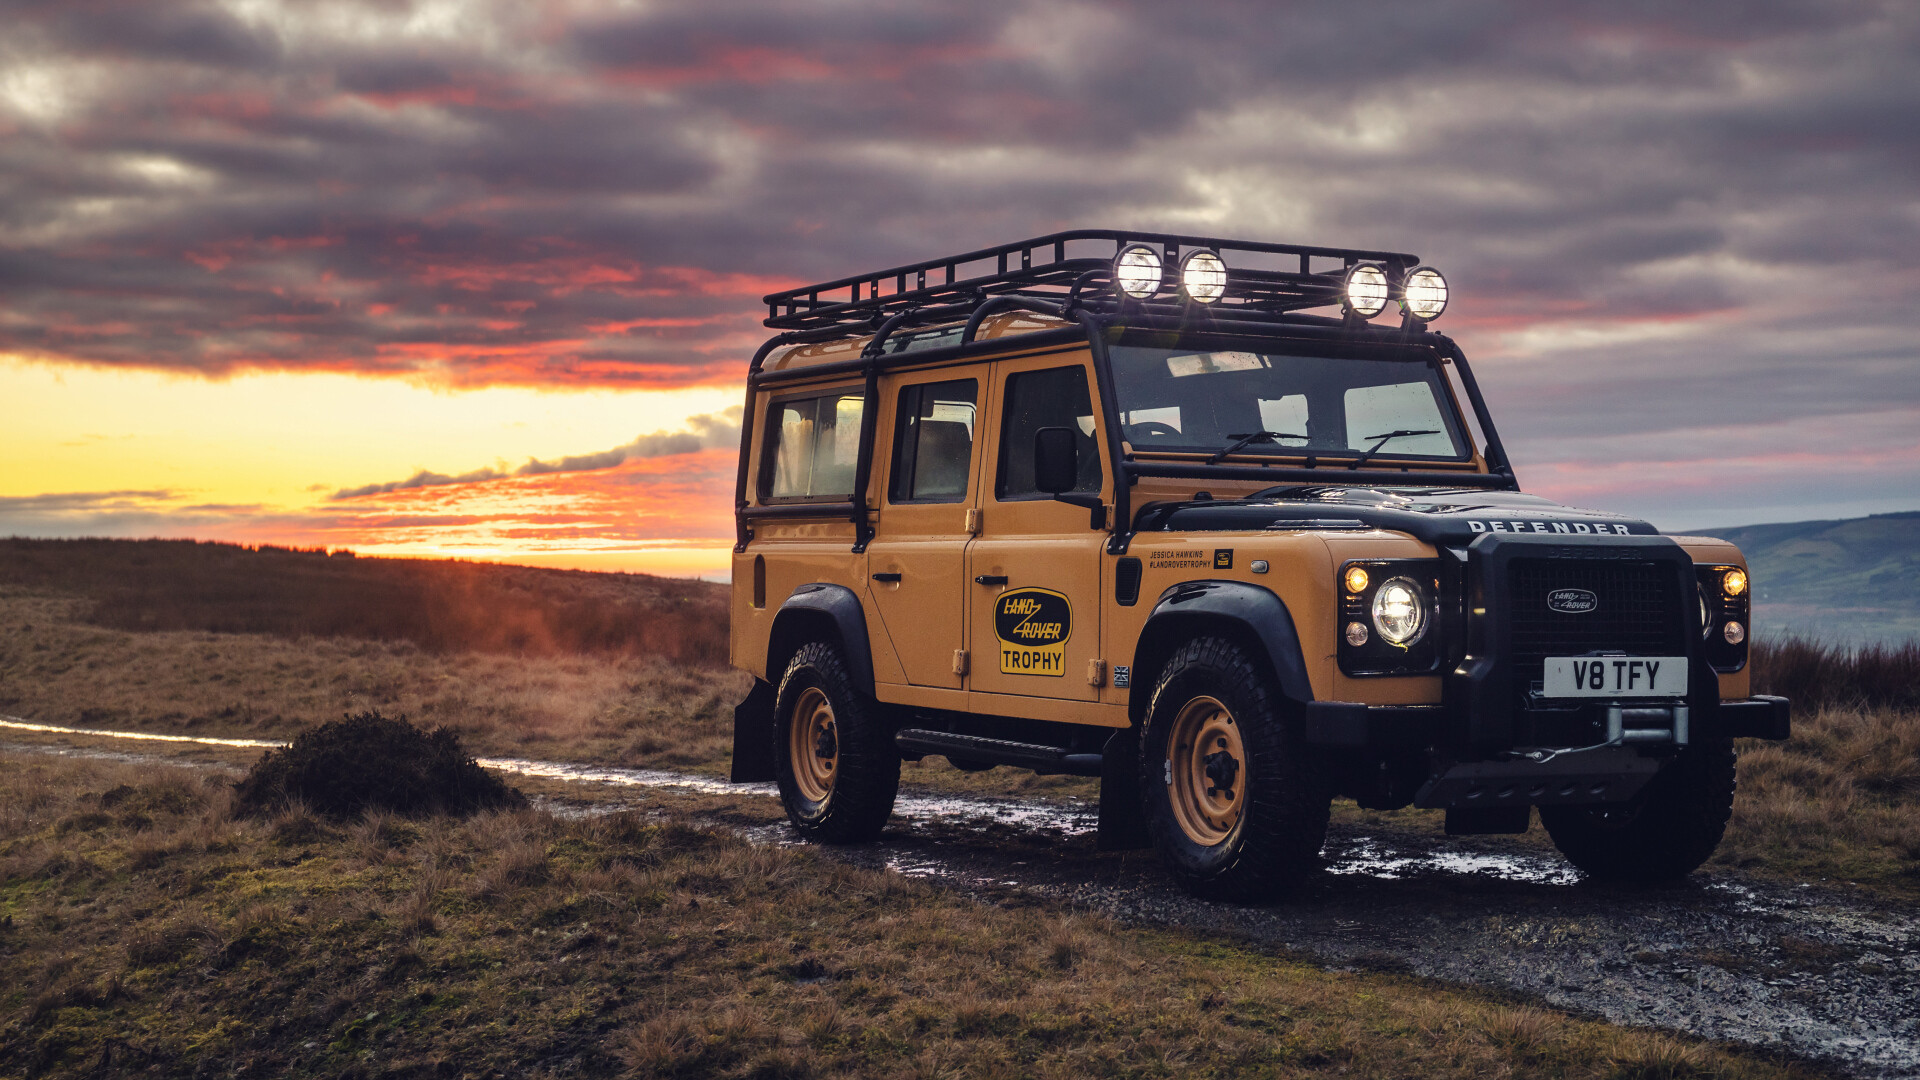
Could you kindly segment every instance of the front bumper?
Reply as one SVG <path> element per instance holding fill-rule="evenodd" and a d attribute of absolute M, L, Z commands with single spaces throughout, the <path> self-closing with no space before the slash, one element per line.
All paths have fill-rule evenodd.
<path fill-rule="evenodd" d="M 1468 727 L 1464 718 L 1452 716 L 1449 707 L 1441 705 L 1373 706 L 1362 703 L 1318 701 L 1305 705 L 1304 740 L 1310 745 L 1339 750 L 1389 752 L 1444 747 L 1451 733 Z M 1721 701 L 1706 709 L 1689 709 L 1683 742 L 1712 738 L 1756 738 L 1782 741 L 1790 736 L 1791 712 L 1787 698 L 1761 695 L 1746 699 Z M 1570 739 L 1568 744 L 1603 741 L 1609 726 L 1609 711 L 1620 712 L 1620 707 L 1600 704 L 1577 710 L 1520 710 L 1525 730 L 1590 727 L 1596 735 L 1592 740 Z"/>

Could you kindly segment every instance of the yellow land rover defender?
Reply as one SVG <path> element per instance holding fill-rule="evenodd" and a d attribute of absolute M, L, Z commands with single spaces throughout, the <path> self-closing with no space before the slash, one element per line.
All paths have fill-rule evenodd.
<path fill-rule="evenodd" d="M 875 838 L 892 812 L 902 760 L 938 754 L 964 770 L 1004 766 L 1100 777 L 1100 846 L 1155 846 L 1180 882 L 1202 896 L 1249 900 L 1271 896 L 1316 863 L 1335 796 L 1372 808 L 1442 807 L 1450 833 L 1525 832 L 1534 806 L 1559 850 L 1594 877 L 1652 879 L 1685 875 L 1708 857 L 1724 832 L 1734 791 L 1734 737 L 1786 738 L 1789 703 L 1748 690 L 1749 581 L 1741 552 L 1721 540 L 1661 535 L 1648 523 L 1522 495 L 1463 351 L 1429 326 L 1448 306 L 1445 278 L 1411 255 L 1120 231 L 1070 231 L 767 296 L 769 339 L 750 363 L 736 497 L 731 659 L 757 679 L 735 716 L 733 779 L 776 782 L 792 823 L 804 836 L 833 843 Z"/>

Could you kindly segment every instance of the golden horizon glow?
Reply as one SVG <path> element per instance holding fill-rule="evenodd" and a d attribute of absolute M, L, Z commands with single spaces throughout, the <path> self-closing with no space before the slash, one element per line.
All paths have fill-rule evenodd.
<path fill-rule="evenodd" d="M 510 471 L 528 460 L 602 452 L 649 432 L 682 429 L 690 416 L 719 412 L 739 403 L 739 391 L 721 386 L 660 390 L 493 387 L 449 391 L 392 378 L 336 373 L 248 373 L 217 380 L 157 372 L 46 363 L 0 355 L 0 398 L 8 401 L 8 422 L 0 427 L 0 496 L 27 496 L 61 492 L 172 489 L 206 502 L 307 506 L 341 489 L 405 479 L 422 469 L 454 475 L 489 467 Z"/>
<path fill-rule="evenodd" d="M 735 456 L 731 450 L 706 450 L 575 472 L 488 479 L 334 499 L 336 491 L 406 480 L 423 470 L 456 477 L 490 469 L 507 475 L 527 461 L 603 453 L 655 432 L 688 430 L 691 417 L 722 413 L 740 400 L 734 388 L 612 389 L 497 387 L 447 390 L 391 378 L 339 373 L 246 373 L 220 379 L 33 361 L 0 355 L 0 400 L 8 401 L 8 423 L 0 426 L 0 499 L 31 500 L 62 495 L 120 493 L 118 498 L 79 505 L 71 532 L 39 522 L 36 535 L 144 535 L 341 548 L 376 556 L 467 559 L 570 568 L 713 576 L 728 568 L 731 542 L 724 474 Z"/>

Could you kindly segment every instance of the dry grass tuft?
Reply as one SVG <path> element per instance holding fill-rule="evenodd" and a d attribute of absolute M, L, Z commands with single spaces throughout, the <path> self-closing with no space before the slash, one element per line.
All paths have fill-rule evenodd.
<path fill-rule="evenodd" d="M 1851 649 L 1801 637 L 1791 636 L 1775 640 L 1755 640 L 1751 651 L 1752 679 L 1756 692 L 1788 696 L 1799 710 L 1811 711 L 1828 707 L 1920 709 L 1920 640 L 1896 644 L 1871 644 Z"/>
<path fill-rule="evenodd" d="M 1784 743 L 1750 742 L 1741 747 L 1739 782 L 1732 823 L 1715 860 L 1782 876 L 1856 881 L 1908 893 L 1920 888 L 1920 711 L 1855 706 L 1832 706 L 1796 714 L 1792 738 Z"/>

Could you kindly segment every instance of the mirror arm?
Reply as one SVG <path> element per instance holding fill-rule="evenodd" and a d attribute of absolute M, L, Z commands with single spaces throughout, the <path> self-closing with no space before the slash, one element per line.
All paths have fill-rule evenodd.
<path fill-rule="evenodd" d="M 1052 493 L 1052 498 L 1057 501 L 1089 509 L 1090 513 L 1090 529 L 1105 529 L 1107 522 L 1107 505 L 1098 495 L 1073 492 Z"/>

